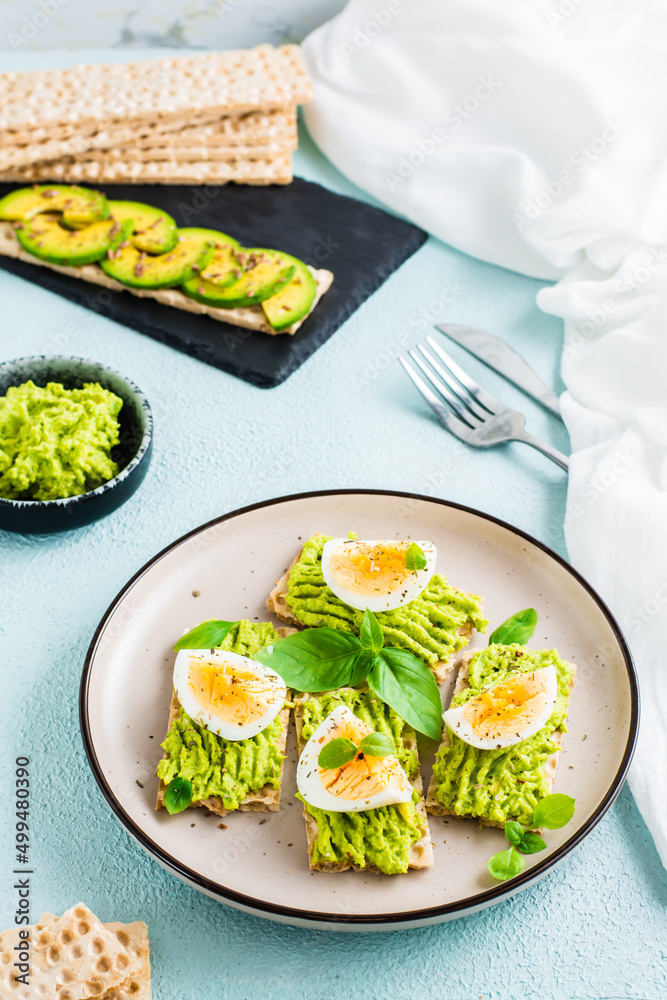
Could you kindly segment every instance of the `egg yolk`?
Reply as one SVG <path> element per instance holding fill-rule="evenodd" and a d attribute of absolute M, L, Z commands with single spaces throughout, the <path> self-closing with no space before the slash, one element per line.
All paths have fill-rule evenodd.
<path fill-rule="evenodd" d="M 236 664 L 212 664 L 200 659 L 191 659 L 189 669 L 189 682 L 191 690 L 201 706 L 222 721 L 238 725 L 243 725 L 264 715 L 270 706 L 274 692 L 270 680 Z"/>
<path fill-rule="evenodd" d="M 343 545 L 333 551 L 330 557 L 330 571 L 341 586 L 352 593 L 363 595 L 388 594 L 399 588 L 410 574 L 405 565 L 405 554 L 410 543 L 384 543 L 372 545 L 362 542 L 351 545 Z"/>
<path fill-rule="evenodd" d="M 539 670 L 528 673 L 519 674 L 494 688 L 482 692 L 464 704 L 463 709 L 464 717 L 474 731 L 480 736 L 495 739 L 518 735 L 543 712 L 548 700 L 546 671 Z"/>
<path fill-rule="evenodd" d="M 374 794 L 387 788 L 394 788 L 402 791 L 410 787 L 406 776 L 396 756 L 379 757 L 367 756 L 359 750 L 355 757 L 340 768 L 332 769 L 319 768 L 319 778 L 326 790 L 335 796 L 340 796 L 351 800 L 366 799 Z M 372 728 L 359 719 L 354 722 L 348 721 L 332 730 L 320 741 L 322 745 L 336 738 L 345 737 L 358 745 L 365 736 L 373 732 Z"/>

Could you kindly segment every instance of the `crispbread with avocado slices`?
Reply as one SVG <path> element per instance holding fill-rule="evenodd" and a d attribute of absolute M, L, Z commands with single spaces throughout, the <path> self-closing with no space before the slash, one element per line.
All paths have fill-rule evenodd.
<path fill-rule="evenodd" d="M 303 628 L 307 625 L 317 627 L 311 622 L 304 622 L 299 619 L 287 600 L 290 584 L 290 578 L 294 569 L 300 562 L 305 550 L 305 545 L 297 555 L 286 572 L 276 583 L 267 600 L 267 609 L 282 620 L 295 627 Z M 451 648 L 449 655 L 438 659 L 436 653 L 427 658 L 422 656 L 428 664 L 439 684 L 447 678 L 454 664 L 454 653 L 465 646 L 471 640 L 475 627 L 475 621 L 471 616 L 447 636 L 442 632 L 441 638 L 446 638 Z M 458 595 L 476 600 L 481 613 L 483 602 L 482 598 L 464 591 L 455 591 Z M 327 536 L 316 532 L 308 541 L 306 545 L 317 540 L 326 540 Z M 485 623 L 480 614 L 476 616 L 478 624 Z M 382 625 L 383 613 L 378 613 L 377 617 Z M 398 645 L 396 638 L 387 645 Z M 322 578 L 321 588 L 328 590 Z M 410 648 L 417 655 L 421 655 L 416 649 Z M 335 602 L 339 600 L 331 595 L 331 599 Z"/>
<path fill-rule="evenodd" d="M 436 755 L 436 761 L 426 797 L 426 807 L 428 814 L 436 816 L 453 816 L 464 819 L 476 819 L 480 826 L 503 828 L 506 821 L 518 818 L 510 814 L 507 818 L 495 820 L 472 812 L 458 812 L 449 805 L 442 802 L 438 796 L 439 783 L 437 776 L 438 761 L 443 751 L 450 749 L 452 744 L 446 725 L 443 729 L 442 740 Z M 462 658 L 451 701 L 469 688 L 469 664 L 473 657 L 483 652 L 479 650 L 465 652 Z M 553 790 L 559 754 L 559 748 L 547 757 L 541 769 L 546 785 L 546 795 Z M 563 731 L 556 727 L 549 735 L 549 741 L 558 748 L 561 747 Z M 572 671 L 568 692 L 568 698 L 574 684 L 574 676 L 576 672 L 576 664 L 568 663 Z M 493 753 L 496 751 L 480 751 L 480 753 Z"/>
<path fill-rule="evenodd" d="M 415 753 L 416 761 L 414 772 L 409 777 L 410 782 L 419 795 L 419 800 L 416 804 L 416 811 L 421 837 L 410 846 L 407 861 L 407 869 L 419 869 L 431 867 L 433 863 L 433 851 L 423 795 L 422 782 L 417 751 L 416 735 L 410 726 L 405 725 L 401 734 L 404 749 L 409 754 Z M 358 871 L 386 874 L 380 867 L 372 863 L 361 865 L 351 860 L 334 862 L 320 859 L 314 860 L 319 830 L 317 821 L 304 804 L 303 814 L 305 822 L 310 866 L 311 870 L 336 873 L 351 869 Z M 352 696 L 360 698 L 370 694 L 369 690 L 341 689 L 335 692 L 326 692 L 315 695 L 304 694 L 294 699 L 294 710 L 299 756 L 308 741 L 303 735 L 305 708 L 310 700 L 328 696 L 339 697 L 347 692 Z M 365 813 L 354 814 L 362 818 Z"/>
<path fill-rule="evenodd" d="M 110 277 L 96 263 L 74 267 L 46 263 L 20 247 L 12 222 L 0 221 L 0 254 L 41 266 L 45 266 L 60 273 L 100 286 L 113 292 L 126 292 L 141 298 L 150 298 L 162 303 L 191 313 L 207 315 L 213 319 L 247 329 L 261 331 L 271 335 L 294 334 L 306 320 L 307 315 L 284 330 L 277 331 L 270 325 L 260 305 L 225 309 L 208 306 L 189 298 L 179 288 L 147 289 L 131 288 Z M 312 313 L 321 298 L 332 284 L 334 276 L 331 271 L 310 269 L 317 284 L 317 293 L 308 314 Z"/>

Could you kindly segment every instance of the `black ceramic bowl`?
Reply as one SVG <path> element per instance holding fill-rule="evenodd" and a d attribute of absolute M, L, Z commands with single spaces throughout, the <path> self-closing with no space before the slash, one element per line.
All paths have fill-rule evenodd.
<path fill-rule="evenodd" d="M 98 488 L 81 495 L 49 501 L 0 499 L 0 529 L 30 533 L 47 533 L 68 530 L 95 521 L 116 509 L 134 493 L 146 476 L 152 452 L 152 414 L 147 399 L 135 384 L 115 371 L 93 361 L 76 357 L 36 356 L 0 363 L 0 396 L 4 396 L 10 387 L 20 385 L 31 379 L 37 386 L 44 386 L 49 382 L 61 382 L 67 389 L 80 388 L 84 383 L 95 382 L 122 398 L 123 405 L 119 414 L 120 442 L 110 453 L 120 469 L 118 475 Z"/>

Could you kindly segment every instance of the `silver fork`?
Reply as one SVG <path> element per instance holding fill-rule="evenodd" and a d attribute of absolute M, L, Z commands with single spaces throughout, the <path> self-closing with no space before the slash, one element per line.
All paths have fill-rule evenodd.
<path fill-rule="evenodd" d="M 413 350 L 409 351 L 410 356 L 429 382 L 425 381 L 404 356 L 399 359 L 409 377 L 448 430 L 471 446 L 481 448 L 490 447 L 511 441 L 518 441 L 528 444 L 541 452 L 567 471 L 569 467 L 568 459 L 564 454 L 525 431 L 525 418 L 523 414 L 506 406 L 487 393 L 463 371 L 432 337 L 426 337 L 432 353 L 422 344 L 417 345 L 422 357 Z M 431 386 L 439 393 L 441 398 L 433 392 Z"/>

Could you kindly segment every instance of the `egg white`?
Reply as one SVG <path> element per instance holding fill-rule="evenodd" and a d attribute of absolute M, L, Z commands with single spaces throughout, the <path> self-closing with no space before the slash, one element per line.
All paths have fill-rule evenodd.
<path fill-rule="evenodd" d="M 405 778 L 405 790 L 388 787 L 377 792 L 364 799 L 350 799 L 334 795 L 326 789 L 320 780 L 318 760 L 319 754 L 325 744 L 335 737 L 336 731 L 347 722 L 354 721 L 361 722 L 346 705 L 340 705 L 329 714 L 313 733 L 303 750 L 297 766 L 297 785 L 299 791 L 308 804 L 314 807 L 332 812 L 361 812 L 387 805 L 411 801 L 412 795 L 412 787 L 403 768 L 401 770 Z"/>
<path fill-rule="evenodd" d="M 174 668 L 173 684 L 181 706 L 192 719 L 218 736 L 235 741 L 251 738 L 264 730 L 275 718 L 283 707 L 287 691 L 285 683 L 275 671 L 248 657 L 218 649 L 207 650 L 195 649 L 183 649 L 178 652 Z M 190 664 L 197 660 L 221 669 L 226 668 L 251 671 L 254 676 L 267 682 L 271 690 L 266 709 L 262 714 L 241 725 L 222 719 L 199 702 L 195 695 L 190 675 Z"/>
<path fill-rule="evenodd" d="M 347 588 L 343 582 L 338 579 L 331 566 L 331 555 L 340 548 L 354 551 L 355 546 L 394 546 L 401 543 L 388 540 L 367 540 L 344 538 L 334 538 L 325 543 L 322 554 L 322 572 L 325 582 L 329 588 L 338 598 L 349 606 L 362 611 L 367 609 L 374 613 L 392 610 L 406 605 L 418 597 L 426 587 L 435 572 L 437 557 L 437 549 L 431 541 L 420 541 L 416 543 L 423 551 L 428 564 L 424 569 L 408 572 L 401 584 L 391 591 L 368 594 L 360 594 Z"/>
<path fill-rule="evenodd" d="M 498 749 L 516 745 L 526 740 L 535 734 L 546 724 L 552 713 L 556 702 L 557 694 L 557 677 L 555 667 L 551 664 L 544 668 L 540 668 L 539 672 L 546 674 L 545 704 L 539 714 L 529 723 L 521 727 L 509 737 L 498 736 L 494 738 L 482 735 L 474 729 L 464 715 L 464 705 L 443 712 L 443 719 L 449 729 L 460 739 L 472 746 L 479 749 Z"/>

